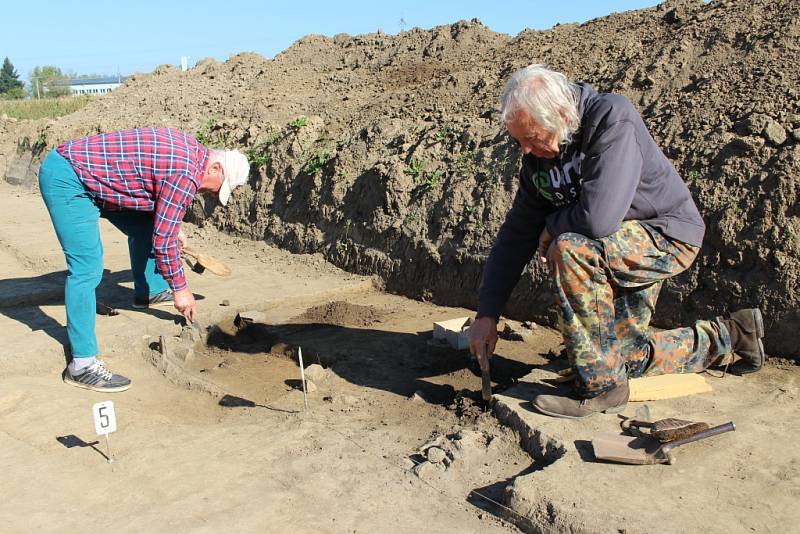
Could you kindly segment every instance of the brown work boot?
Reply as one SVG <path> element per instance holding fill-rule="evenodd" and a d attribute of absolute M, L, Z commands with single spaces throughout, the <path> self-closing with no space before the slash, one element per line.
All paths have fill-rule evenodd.
<path fill-rule="evenodd" d="M 623 411 L 627 404 L 629 396 L 629 387 L 627 381 L 622 384 L 593 398 L 585 399 L 554 395 L 537 395 L 532 402 L 537 411 L 549 416 L 575 419 L 587 417 L 599 412 L 608 413 L 617 413 Z"/>
<path fill-rule="evenodd" d="M 720 320 L 728 330 L 731 338 L 732 350 L 742 358 L 743 365 L 739 366 L 739 372 L 744 374 L 758 371 L 763 367 L 766 357 L 762 341 L 764 334 L 763 318 L 759 308 L 740 310 L 730 314 L 729 318 Z"/>

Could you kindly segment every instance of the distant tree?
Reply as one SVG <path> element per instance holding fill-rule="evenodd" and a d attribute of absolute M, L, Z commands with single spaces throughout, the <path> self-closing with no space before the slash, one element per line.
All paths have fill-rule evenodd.
<path fill-rule="evenodd" d="M 31 86 L 30 91 L 32 96 L 36 98 L 65 96 L 70 94 L 70 90 L 69 86 L 54 83 L 68 78 L 58 67 L 48 65 L 35 67 L 29 77 Z"/>
<path fill-rule="evenodd" d="M 4 93 L 0 93 L 0 100 L 15 100 L 24 99 L 27 94 L 23 87 L 16 87 Z"/>
<path fill-rule="evenodd" d="M 8 57 L 6 57 L 0 70 L 0 94 L 5 98 L 21 98 L 24 96 L 23 87 L 23 83 L 18 79 L 18 75 Z"/>

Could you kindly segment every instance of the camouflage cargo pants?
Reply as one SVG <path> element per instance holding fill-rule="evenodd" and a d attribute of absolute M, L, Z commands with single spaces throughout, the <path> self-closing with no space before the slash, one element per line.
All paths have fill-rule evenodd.
<path fill-rule="evenodd" d="M 555 238 L 548 251 L 548 261 L 556 288 L 556 299 L 560 309 L 560 328 L 564 337 L 571 365 L 576 372 L 576 389 L 584 397 L 594 397 L 624 382 L 628 376 L 700 372 L 731 351 L 730 335 L 718 318 L 711 321 L 697 321 L 694 326 L 659 332 L 651 331 L 649 325 L 663 281 L 687 269 L 695 259 L 699 248 L 669 238 L 652 228 L 647 228 L 636 221 L 625 221 L 615 234 L 596 240 L 574 233 L 565 233 Z"/>

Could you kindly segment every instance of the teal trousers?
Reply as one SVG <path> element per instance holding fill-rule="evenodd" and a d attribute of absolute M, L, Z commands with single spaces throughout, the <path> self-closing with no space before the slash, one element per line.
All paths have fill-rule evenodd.
<path fill-rule="evenodd" d="M 169 286 L 157 271 L 152 244 L 153 214 L 145 212 L 100 210 L 69 163 L 54 150 L 45 157 L 39 172 L 39 187 L 60 244 L 66 259 L 67 275 L 65 290 L 65 302 L 67 321 L 67 330 L 72 356 L 78 358 L 97 356 L 99 351 L 95 331 L 96 301 L 95 291 L 100 282 L 103 271 L 103 247 L 100 237 L 99 220 L 102 216 L 127 235 L 135 297 L 146 298 L 166 290 Z"/>

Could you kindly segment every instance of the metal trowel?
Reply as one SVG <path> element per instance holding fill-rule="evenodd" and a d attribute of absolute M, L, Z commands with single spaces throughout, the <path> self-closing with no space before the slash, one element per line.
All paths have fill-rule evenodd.
<path fill-rule="evenodd" d="M 492 396 L 491 383 L 491 377 L 490 373 L 489 362 L 488 345 L 487 345 L 485 354 L 486 362 L 485 369 L 481 367 L 482 393 L 482 399 L 484 402 L 484 411 L 488 408 Z"/>

